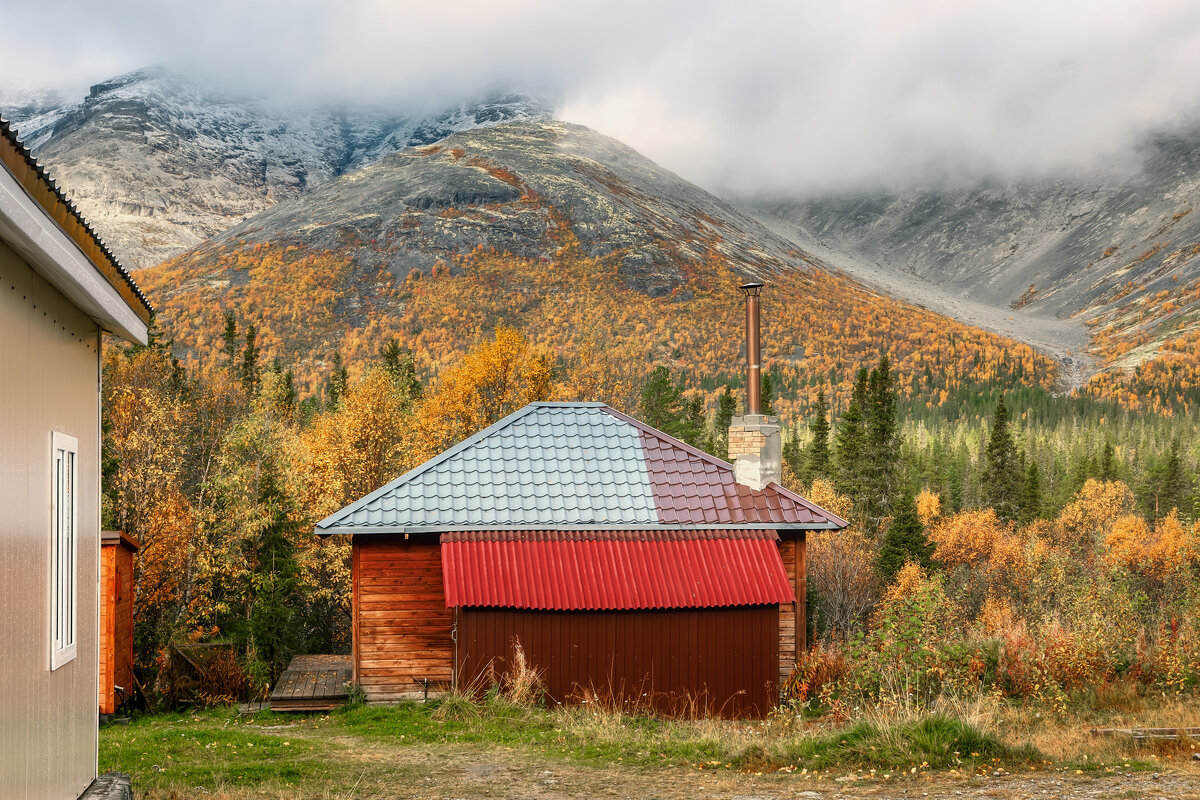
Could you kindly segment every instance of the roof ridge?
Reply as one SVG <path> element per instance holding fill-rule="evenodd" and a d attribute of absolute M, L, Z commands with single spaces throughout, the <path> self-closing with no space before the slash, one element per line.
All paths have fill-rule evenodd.
<path fill-rule="evenodd" d="M 469 448 L 509 426 L 520 419 L 542 408 L 566 405 L 571 404 L 556 404 L 540 401 L 530 403 L 455 445 L 447 449 L 381 487 L 337 511 L 318 522 L 315 527 L 318 532 L 335 524 L 338 520 L 348 516 L 374 500 L 388 493 Z M 594 404 L 601 407 L 605 404 Z"/>

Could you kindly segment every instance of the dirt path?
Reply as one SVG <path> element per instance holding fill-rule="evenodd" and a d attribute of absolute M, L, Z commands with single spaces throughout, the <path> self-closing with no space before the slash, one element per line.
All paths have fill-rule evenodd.
<path fill-rule="evenodd" d="M 477 798 L 550 799 L 627 798 L 634 800 L 836 800 L 840 798 L 943 798 L 949 800 L 1051 798 L 1160 798 L 1174 800 L 1200 799 L 1200 774 L 1180 772 L 1113 774 L 1080 774 L 1056 771 L 1017 775 L 961 776 L 943 773 L 914 776 L 901 781 L 861 780 L 831 776 L 818 779 L 798 774 L 775 773 L 756 775 L 724 770 L 705 772 L 693 767 L 650 769 L 617 765 L 593 766 L 477 746 L 422 746 L 403 748 L 376 745 L 357 750 L 364 765 L 364 779 L 352 797 L 426 800 L 464 800 Z"/>

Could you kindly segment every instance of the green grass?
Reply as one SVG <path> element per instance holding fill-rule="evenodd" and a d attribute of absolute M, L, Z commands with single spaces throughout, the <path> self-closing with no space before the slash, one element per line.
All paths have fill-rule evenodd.
<path fill-rule="evenodd" d="M 523 708 L 495 699 L 475 704 L 457 696 L 427 704 L 405 703 L 392 707 L 356 706 L 325 715 L 264 713 L 243 718 L 230 709 L 138 716 L 128 725 L 108 725 L 101 729 L 100 770 L 119 770 L 132 774 L 140 797 L 181 797 L 200 789 L 240 797 L 254 795 L 336 797 L 354 793 L 361 782 L 395 785 L 424 760 L 468 752 L 511 753 L 510 762 L 568 762 L 583 768 L 617 765 L 654 770 L 687 766 L 752 772 L 852 770 L 894 772 L 984 768 L 1041 763 L 1041 757 L 1032 747 L 1014 748 L 960 720 L 938 715 L 897 723 L 860 722 L 838 731 L 813 731 L 783 722 L 675 721 L 577 707 L 552 710 Z"/>
<path fill-rule="evenodd" d="M 844 730 L 800 740 L 793 745 L 783 748 L 783 757 L 796 765 L 819 770 L 848 766 L 884 770 L 895 770 L 899 768 L 938 769 L 962 768 L 973 769 L 986 765 L 1023 765 L 1039 761 L 1041 757 L 1031 745 L 1015 748 L 965 722 L 942 715 L 932 716 L 886 726 L 869 722 L 860 722 Z"/>
<path fill-rule="evenodd" d="M 131 774 L 139 791 L 177 787 L 203 787 L 210 790 L 231 786 L 248 787 L 268 786 L 279 789 L 329 784 L 340 787 L 352 784 L 353 776 L 341 757 L 347 748 L 319 734 L 319 718 L 308 717 L 294 730 L 262 730 L 267 725 L 289 725 L 297 720 L 283 715 L 259 715 L 254 718 L 239 718 L 234 710 L 222 709 L 185 714 L 138 715 L 127 725 L 111 724 L 100 728 L 99 772 L 122 771 Z"/>

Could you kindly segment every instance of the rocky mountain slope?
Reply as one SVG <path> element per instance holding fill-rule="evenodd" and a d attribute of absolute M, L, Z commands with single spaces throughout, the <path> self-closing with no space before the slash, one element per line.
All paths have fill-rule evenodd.
<path fill-rule="evenodd" d="M 931 294 L 934 306 L 954 305 L 954 295 L 995 310 L 1021 327 L 1029 321 L 1075 319 L 1087 323 L 1094 339 L 1091 347 L 1104 366 L 1134 366 L 1158 353 L 1167 339 L 1195 330 L 1200 321 L 1200 213 L 1200 171 L 1200 132 L 1199 127 L 1145 141 L 1135 169 L 1093 176 L 1015 183 L 990 182 L 956 190 L 934 188 L 906 193 L 828 197 L 799 202 L 759 202 L 752 205 L 756 213 L 803 246 L 840 255 L 839 264 L 863 279 L 880 283 L 918 303 Z"/>
<path fill-rule="evenodd" d="M 142 70 L 96 84 L 85 99 L 70 103 L 52 95 L 0 98 L 0 113 L 13 121 L 23 139 L 72 193 L 80 208 L 126 265 L 139 270 L 182 252 L 247 217 L 407 146 L 434 142 L 456 131 L 516 120 L 545 118 L 548 112 L 536 98 L 519 95 L 500 96 L 419 117 L 344 109 L 280 107 L 265 99 L 229 95 L 159 70 Z"/>
<path fill-rule="evenodd" d="M 950 391 L 975 380 L 1053 384 L 1055 364 L 1026 347 L 865 289 L 721 201 L 619 143 L 586 128 L 559 122 L 521 122 L 456 133 L 433 145 L 405 149 L 261 212 L 192 250 L 140 274 L 138 279 L 160 308 L 166 329 L 194 365 L 214 362 L 225 309 L 256 324 L 264 351 L 296 366 L 302 387 L 319 386 L 335 349 L 352 365 L 374 357 L 381 342 L 392 335 L 413 348 L 426 369 L 451 361 L 499 324 L 512 325 L 568 362 L 582 359 L 640 373 L 651 358 L 709 382 L 741 373 L 741 298 L 735 287 L 748 276 L 769 282 L 764 336 L 767 358 L 792 402 L 803 405 L 828 384 L 844 395 L 858 365 L 889 351 L 906 391 Z M 615 383 L 606 376 L 598 392 Z"/>
<path fill-rule="evenodd" d="M 710 194 L 663 169 L 625 145 L 582 126 L 549 122 L 509 124 L 455 134 L 437 144 L 405 150 L 269 209 L 213 238 L 203 249 L 219 249 L 233 243 L 299 244 L 311 249 L 338 248 L 349 232 L 387 247 L 358 249 L 352 256 L 364 267 L 384 267 L 398 280 L 414 269 L 429 274 L 435 265 L 482 247 L 510 253 L 520 258 L 552 260 L 558 247 L 552 234 L 566 220 L 588 256 L 615 256 L 621 275 L 631 287 L 655 297 L 677 289 L 685 283 L 684 266 L 711 256 L 734 260 L 745 274 L 760 277 L 781 269 L 802 267 L 807 259 L 794 245 Z"/>

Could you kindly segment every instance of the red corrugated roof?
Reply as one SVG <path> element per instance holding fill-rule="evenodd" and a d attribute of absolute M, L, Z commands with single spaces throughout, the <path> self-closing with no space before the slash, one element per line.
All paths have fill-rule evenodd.
<path fill-rule="evenodd" d="M 619 610 L 716 607 L 790 603 L 796 599 L 778 552 L 775 531 L 478 531 L 443 534 L 441 549 L 446 606 L 501 607 L 540 610 Z"/>

